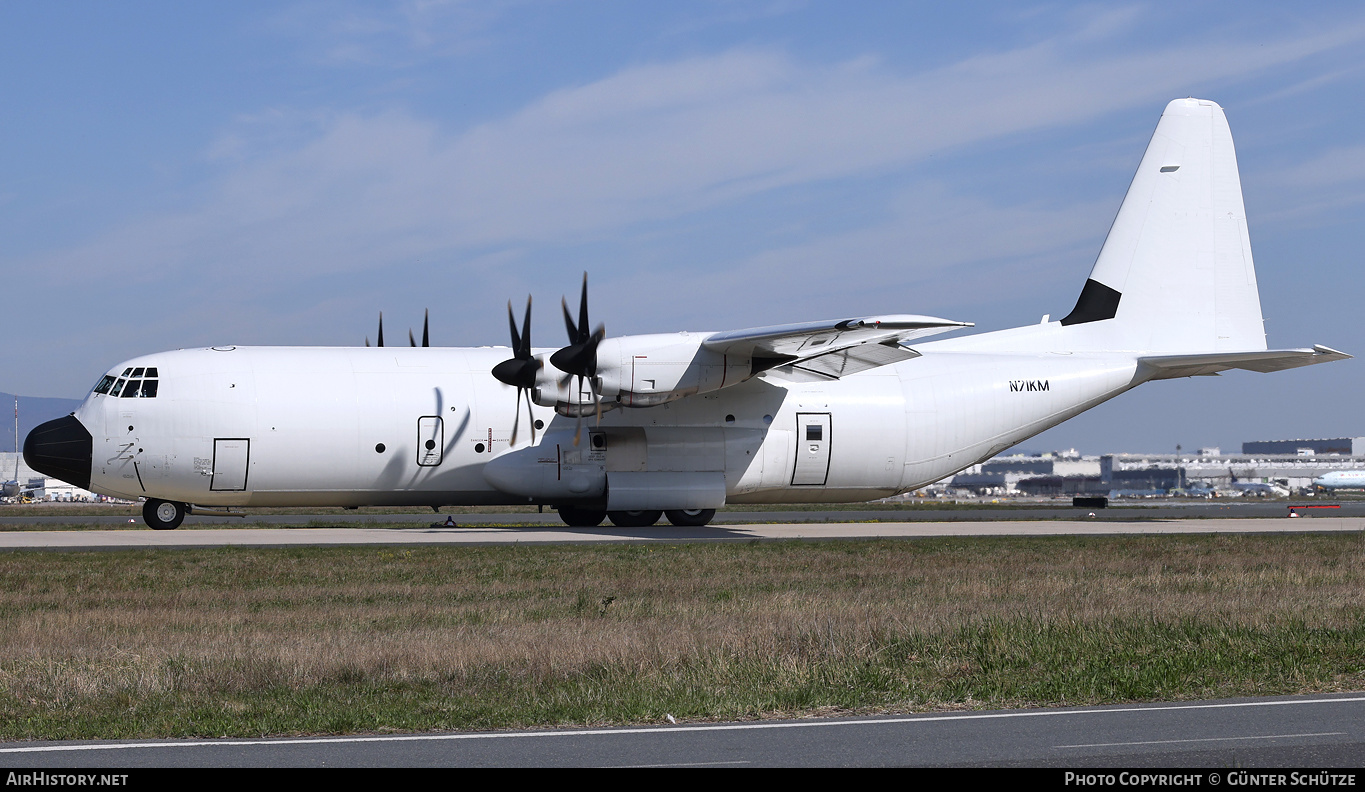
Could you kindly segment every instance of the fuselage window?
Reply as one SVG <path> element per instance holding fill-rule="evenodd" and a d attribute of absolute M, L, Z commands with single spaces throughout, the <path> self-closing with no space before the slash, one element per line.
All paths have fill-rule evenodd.
<path fill-rule="evenodd" d="M 153 398 L 156 396 L 158 388 L 158 380 L 154 379 L 145 379 L 142 383 L 142 387 L 140 395 L 144 398 Z"/>
<path fill-rule="evenodd" d="M 96 394 L 107 394 L 110 389 L 117 379 L 111 375 L 107 375 L 102 378 L 93 391 Z"/>
<path fill-rule="evenodd" d="M 119 396 L 122 389 L 125 383 L 125 379 L 119 378 L 116 382 L 110 392 L 110 396 Z"/>
<path fill-rule="evenodd" d="M 123 377 L 127 377 L 132 373 L 132 368 L 130 367 L 124 369 L 121 376 Z"/>
<path fill-rule="evenodd" d="M 122 398 L 129 398 L 138 396 L 141 384 L 141 380 L 129 380 L 120 395 Z"/>
<path fill-rule="evenodd" d="M 807 441 L 818 441 L 822 440 L 822 431 L 823 427 L 819 425 L 807 425 Z"/>

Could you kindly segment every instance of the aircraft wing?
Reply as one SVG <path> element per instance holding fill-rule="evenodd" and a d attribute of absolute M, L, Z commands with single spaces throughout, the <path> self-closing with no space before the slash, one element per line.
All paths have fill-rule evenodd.
<path fill-rule="evenodd" d="M 1154 379 L 1162 379 L 1192 376 L 1213 375 L 1228 369 L 1241 369 L 1265 373 L 1350 358 L 1351 355 L 1320 345 L 1316 345 L 1311 349 L 1295 349 L 1185 355 L 1152 356 L 1139 358 L 1139 362 L 1158 371 Z"/>
<path fill-rule="evenodd" d="M 904 341 L 973 325 L 969 323 L 917 315 L 889 315 L 884 316 L 811 322 L 722 332 L 711 335 L 701 344 L 704 348 L 727 355 L 752 357 L 757 371 L 788 365 L 832 379 L 915 357 L 920 354 L 900 345 Z"/>

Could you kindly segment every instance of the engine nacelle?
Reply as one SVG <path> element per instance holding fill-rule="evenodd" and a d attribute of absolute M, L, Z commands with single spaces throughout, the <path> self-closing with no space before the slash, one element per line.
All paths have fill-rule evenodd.
<path fill-rule="evenodd" d="M 598 364 L 603 393 L 612 394 L 623 407 L 648 407 L 673 401 L 687 396 L 714 391 L 741 382 L 751 374 L 750 358 L 732 359 L 726 355 L 702 348 L 702 343 L 710 334 L 684 333 L 629 336 L 605 340 L 599 349 Z"/>
<path fill-rule="evenodd" d="M 710 333 L 683 333 L 638 335 L 604 339 L 598 347 L 596 381 L 591 384 L 575 376 L 567 376 L 549 363 L 547 355 L 532 394 L 535 403 L 556 409 L 559 413 L 570 417 L 592 414 L 596 409 L 591 388 L 595 384 L 604 411 L 618 407 L 650 407 L 737 384 L 753 375 L 753 365 L 750 356 L 737 357 L 702 348 L 702 344 Z"/>

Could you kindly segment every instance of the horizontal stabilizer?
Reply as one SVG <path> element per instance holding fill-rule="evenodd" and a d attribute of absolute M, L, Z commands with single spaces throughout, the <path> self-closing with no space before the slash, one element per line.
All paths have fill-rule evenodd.
<path fill-rule="evenodd" d="M 1348 354 L 1316 344 L 1312 349 L 1295 349 L 1180 355 L 1150 356 L 1138 358 L 1141 364 L 1158 372 L 1151 379 L 1163 379 L 1214 374 L 1231 369 L 1240 369 L 1265 373 L 1351 358 Z"/>

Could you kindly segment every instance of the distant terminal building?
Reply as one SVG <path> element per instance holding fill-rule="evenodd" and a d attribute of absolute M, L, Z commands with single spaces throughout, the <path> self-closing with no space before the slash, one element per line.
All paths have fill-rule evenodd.
<path fill-rule="evenodd" d="M 1365 456 L 1365 437 L 1352 438 L 1307 439 L 1243 442 L 1241 452 L 1245 455 L 1286 456 L 1320 456 L 1329 455 L 1352 456 Z"/>
<path fill-rule="evenodd" d="M 1365 470 L 1365 456 L 1336 451 L 1314 452 L 1307 443 L 1337 444 L 1325 447 L 1338 448 L 1349 441 L 1287 441 L 1289 451 L 1276 453 L 1261 452 L 1223 455 L 1218 448 L 1201 448 L 1195 454 L 1108 454 L 1100 456 L 1081 456 L 1073 451 L 1047 454 L 999 456 L 968 468 L 945 482 L 947 487 L 988 495 L 1065 496 L 1107 494 L 1121 496 L 1144 496 L 1195 491 L 1216 491 L 1229 494 L 1261 494 L 1257 486 L 1270 485 L 1289 491 L 1310 489 L 1314 478 L 1335 470 Z"/>

